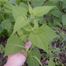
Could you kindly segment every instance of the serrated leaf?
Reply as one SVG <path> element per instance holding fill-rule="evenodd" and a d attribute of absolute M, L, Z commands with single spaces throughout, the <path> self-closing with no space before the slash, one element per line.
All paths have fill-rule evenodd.
<path fill-rule="evenodd" d="M 14 29 L 13 33 L 14 33 L 25 26 L 26 25 L 28 24 L 28 21 L 26 16 L 19 16 L 16 20 L 14 27 Z"/>
<path fill-rule="evenodd" d="M 48 52 L 49 51 L 48 47 L 49 49 L 48 45 L 49 46 L 53 39 L 57 36 L 55 32 L 48 26 L 47 25 L 43 25 L 42 27 L 35 30 L 30 34 L 29 38 L 32 42 L 34 46 L 35 44 L 35 46 L 44 50 Z"/>
<path fill-rule="evenodd" d="M 34 58 L 34 56 L 38 58 L 40 61 L 40 53 L 38 49 L 36 48 L 34 48 L 30 53 L 28 57 L 27 63 L 28 61 L 28 66 L 39 66 L 39 62 Z"/>
<path fill-rule="evenodd" d="M 29 8 L 29 12 L 31 15 L 32 17 L 33 14 L 33 10 L 30 4 L 28 4 Z"/>
<path fill-rule="evenodd" d="M 65 27 L 66 25 L 66 15 L 62 15 L 62 22 Z"/>
<path fill-rule="evenodd" d="M 12 30 L 12 25 L 9 19 L 5 19 L 7 20 L 2 21 L 1 25 L 3 29 L 5 29 L 9 32 L 13 31 Z"/>
<path fill-rule="evenodd" d="M 41 7 L 37 7 L 33 8 L 33 15 L 39 17 L 45 15 L 51 10 L 56 7 L 54 6 L 39 6 Z"/>
<path fill-rule="evenodd" d="M 27 35 L 27 33 L 22 29 L 23 30 L 18 30 L 17 33 L 22 41 L 26 41 Z"/>
<path fill-rule="evenodd" d="M 51 13 L 53 16 L 58 17 L 62 16 L 62 14 L 59 9 L 54 9 Z"/>
<path fill-rule="evenodd" d="M 13 33 L 14 33 L 19 30 L 19 29 L 24 27 L 28 22 L 26 15 L 27 15 L 27 11 L 25 7 L 18 6 L 20 7 L 16 6 L 15 7 L 14 6 L 12 10 L 14 11 L 12 11 L 13 13 L 13 14 L 15 21 L 14 29 Z"/>
<path fill-rule="evenodd" d="M 55 64 L 52 59 L 52 57 L 49 61 L 48 66 L 55 66 Z"/>
<path fill-rule="evenodd" d="M 31 3 L 33 7 L 38 6 L 44 5 L 43 4 L 45 0 L 31 0 Z"/>
<path fill-rule="evenodd" d="M 22 5 L 23 6 L 12 6 L 12 12 L 15 19 L 19 17 L 20 16 L 28 15 L 27 14 L 27 8 L 26 7 Z"/>
<path fill-rule="evenodd" d="M 21 45 L 22 47 L 22 42 L 19 37 L 15 34 L 16 35 L 12 34 L 14 35 L 11 35 L 7 42 L 7 44 L 5 48 L 5 53 L 6 55 L 10 55 L 15 53 L 21 51 L 22 48 L 18 47 L 18 45 Z"/>

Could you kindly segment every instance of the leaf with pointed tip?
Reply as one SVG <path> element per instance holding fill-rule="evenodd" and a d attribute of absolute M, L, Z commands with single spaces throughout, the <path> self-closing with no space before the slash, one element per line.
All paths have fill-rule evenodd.
<path fill-rule="evenodd" d="M 48 48 L 50 47 L 48 47 L 54 38 L 57 37 L 56 33 L 48 26 L 47 25 L 43 25 L 43 26 L 37 29 L 36 29 L 30 34 L 29 39 L 32 41 L 33 45 L 44 50 L 48 52 L 50 50 Z"/>
<path fill-rule="evenodd" d="M 7 42 L 7 44 L 5 48 L 5 53 L 6 55 L 10 55 L 15 53 L 21 51 L 22 48 L 18 47 L 18 45 L 21 45 L 22 47 L 22 42 L 19 37 L 15 34 L 11 35 Z"/>
<path fill-rule="evenodd" d="M 19 16 L 16 20 L 14 27 L 14 29 L 13 33 L 14 33 L 25 26 L 26 25 L 28 24 L 28 21 L 26 16 Z"/>
<path fill-rule="evenodd" d="M 35 48 L 32 50 L 31 51 L 29 55 L 27 60 L 28 66 L 39 66 L 41 64 L 33 57 L 36 57 L 40 60 L 41 55 L 40 54 L 39 50 L 36 48 Z"/>
<path fill-rule="evenodd" d="M 54 6 L 39 6 L 41 7 L 37 7 L 33 8 L 33 15 L 39 17 L 45 15 L 51 10 L 56 7 Z"/>
<path fill-rule="evenodd" d="M 14 8 L 13 6 L 13 10 L 12 8 L 13 12 L 12 10 L 15 21 L 14 29 L 13 33 L 14 33 L 25 26 L 28 22 L 27 17 L 26 16 L 27 12 L 26 8 L 19 6 L 20 7 L 16 6 Z"/>

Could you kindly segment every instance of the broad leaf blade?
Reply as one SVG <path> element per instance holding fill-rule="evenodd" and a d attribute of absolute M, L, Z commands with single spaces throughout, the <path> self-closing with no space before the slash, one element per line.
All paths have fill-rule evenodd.
<path fill-rule="evenodd" d="M 12 12 L 15 19 L 19 17 L 20 16 L 28 15 L 27 14 L 27 8 L 26 7 L 22 5 L 23 6 L 12 6 Z"/>
<path fill-rule="evenodd" d="M 40 61 L 40 53 L 38 49 L 36 48 L 37 49 L 33 48 L 35 49 L 31 50 L 30 54 L 29 54 L 27 62 L 28 62 L 28 66 L 39 66 L 39 62 L 34 58 L 34 56 L 38 58 Z"/>
<path fill-rule="evenodd" d="M 62 22 L 65 27 L 66 25 L 66 15 L 62 15 Z"/>
<path fill-rule="evenodd" d="M 14 33 L 25 26 L 27 23 L 28 25 L 28 21 L 26 16 L 19 16 L 16 20 L 16 22 L 14 26 L 14 30 L 13 33 Z"/>
<path fill-rule="evenodd" d="M 13 15 L 15 20 L 15 24 L 13 33 L 14 33 L 25 26 L 28 22 L 26 15 L 27 14 L 27 10 L 23 7 L 20 6 L 19 8 L 18 6 L 16 7 L 17 6 L 13 7 Z"/>
<path fill-rule="evenodd" d="M 40 6 L 42 7 L 37 7 L 33 8 L 33 15 L 39 17 L 45 15 L 51 10 L 56 7 L 54 6 Z"/>
<path fill-rule="evenodd" d="M 31 3 L 33 7 L 38 6 L 44 5 L 43 4 L 45 0 L 31 0 Z"/>
<path fill-rule="evenodd" d="M 22 45 L 22 42 L 19 37 L 15 34 L 16 35 L 11 35 L 7 42 L 6 48 L 5 49 L 5 53 L 6 55 L 10 55 L 15 53 L 19 51 L 21 51 L 22 48 L 18 47 L 18 45 Z"/>
<path fill-rule="evenodd" d="M 38 29 L 31 33 L 29 39 L 32 41 L 33 45 L 34 45 L 39 48 L 43 49 L 48 52 L 48 48 L 50 47 L 48 47 L 52 41 L 57 35 L 56 34 L 51 28 L 46 25 L 43 25 L 42 27 Z"/>

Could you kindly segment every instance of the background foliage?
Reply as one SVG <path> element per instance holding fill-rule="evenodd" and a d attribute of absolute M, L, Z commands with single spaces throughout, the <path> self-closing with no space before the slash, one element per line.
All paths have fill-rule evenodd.
<path fill-rule="evenodd" d="M 0 65 L 2 66 L 5 62 L 6 57 L 3 56 L 8 55 L 15 53 L 16 53 L 22 50 L 24 46 L 24 42 L 27 40 L 30 40 L 32 43 L 32 47 L 28 52 L 28 56 L 27 60 L 25 64 L 27 66 L 41 66 L 39 65 L 44 66 L 66 66 L 66 0 L 0 0 Z"/>

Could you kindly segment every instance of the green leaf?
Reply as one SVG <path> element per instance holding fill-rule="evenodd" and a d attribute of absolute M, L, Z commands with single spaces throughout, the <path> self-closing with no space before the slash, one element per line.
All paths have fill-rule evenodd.
<path fill-rule="evenodd" d="M 28 64 L 28 66 L 39 66 L 40 63 L 33 57 L 37 57 L 40 61 L 40 53 L 38 49 L 36 48 L 35 48 L 32 50 L 31 51 L 29 55 L 27 60 Z"/>
<path fill-rule="evenodd" d="M 16 0 L 9 0 L 10 3 L 15 4 L 16 2 Z"/>
<path fill-rule="evenodd" d="M 40 60 L 41 59 L 39 59 L 35 56 L 32 57 L 37 61 L 38 61 L 38 63 L 42 66 L 42 64 Z"/>
<path fill-rule="evenodd" d="M 9 0 L 0 0 L 0 2 L 7 2 Z"/>
<path fill-rule="evenodd" d="M 32 17 L 33 14 L 33 10 L 30 4 L 28 4 L 29 8 L 29 12 L 31 15 Z"/>
<path fill-rule="evenodd" d="M 26 16 L 18 16 L 20 17 L 16 18 L 16 23 L 15 21 L 14 29 L 13 33 L 14 33 L 25 26 L 26 25 L 28 24 L 28 21 Z"/>
<path fill-rule="evenodd" d="M 66 15 L 62 15 L 62 22 L 65 27 L 66 25 Z"/>
<path fill-rule="evenodd" d="M 37 29 L 36 29 L 30 34 L 29 39 L 32 41 L 33 45 L 34 45 L 39 48 L 43 49 L 48 52 L 49 51 L 48 48 L 50 47 L 48 47 L 52 41 L 57 35 L 56 34 L 49 26 L 45 25 L 43 25 L 43 26 Z"/>
<path fill-rule="evenodd" d="M 51 13 L 53 16 L 58 17 L 62 16 L 62 14 L 59 9 L 54 9 Z"/>
<path fill-rule="evenodd" d="M 33 8 L 33 15 L 39 17 L 45 15 L 51 10 L 56 7 L 54 6 L 39 6 L 41 7 L 37 7 Z"/>
<path fill-rule="evenodd" d="M 66 8 L 66 0 L 63 0 L 63 8 Z"/>
<path fill-rule="evenodd" d="M 3 30 L 3 29 L 0 23 L 0 34 Z"/>
<path fill-rule="evenodd" d="M 48 66 L 55 66 L 55 64 L 52 59 L 52 57 L 49 61 Z"/>
<path fill-rule="evenodd" d="M 9 32 L 13 31 L 12 30 L 12 25 L 9 19 L 5 19 L 7 20 L 2 21 L 1 25 L 3 29 L 5 29 Z"/>
<path fill-rule="evenodd" d="M 28 34 L 24 29 L 20 29 L 22 30 L 18 30 L 17 33 L 18 34 L 20 38 L 23 42 L 26 41 Z"/>
<path fill-rule="evenodd" d="M 13 13 L 13 15 L 15 20 L 15 24 L 13 33 L 14 33 L 25 26 L 28 22 L 26 15 L 27 15 L 27 11 L 25 7 L 18 6 L 20 7 L 16 6 L 15 7 L 14 6 L 12 10 L 14 11 L 12 11 Z"/>
<path fill-rule="evenodd" d="M 43 4 L 45 0 L 31 0 L 31 3 L 33 7 L 38 6 L 44 5 Z"/>
<path fill-rule="evenodd" d="M 56 3 L 59 1 L 64 1 L 62 0 L 48 0 Z"/>
<path fill-rule="evenodd" d="M 19 5 L 21 6 L 12 6 L 12 12 L 15 19 L 19 17 L 20 16 L 22 16 L 27 15 L 27 11 L 28 11 L 26 7 L 24 5 L 23 7 L 24 4 L 21 5 L 23 6 Z"/>
<path fill-rule="evenodd" d="M 22 46 L 23 43 L 22 42 L 19 37 L 15 34 L 14 34 L 12 35 L 11 35 L 7 42 L 7 44 L 5 48 L 5 53 L 6 55 L 10 55 L 21 51 L 23 49 L 17 46 L 20 45 Z"/>

